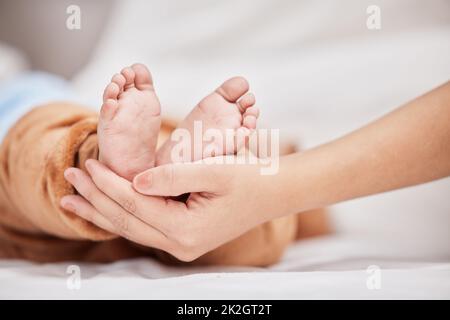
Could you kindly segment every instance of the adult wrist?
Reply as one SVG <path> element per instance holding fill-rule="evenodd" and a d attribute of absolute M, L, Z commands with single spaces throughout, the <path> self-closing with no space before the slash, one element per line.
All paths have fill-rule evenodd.
<path fill-rule="evenodd" d="M 260 206 L 261 210 L 258 214 L 263 223 L 264 222 L 299 212 L 297 200 L 300 196 L 297 191 L 298 187 L 290 177 L 293 169 L 292 167 L 293 163 L 284 157 L 280 157 L 276 170 L 271 170 L 270 174 L 267 174 L 268 171 L 262 171 L 261 165 L 254 185 L 259 197 Z M 291 194 L 295 193 L 295 199 Z"/>

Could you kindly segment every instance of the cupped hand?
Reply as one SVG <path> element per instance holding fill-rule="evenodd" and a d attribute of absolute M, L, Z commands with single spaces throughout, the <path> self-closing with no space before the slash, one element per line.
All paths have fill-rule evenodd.
<path fill-rule="evenodd" d="M 65 177 L 76 189 L 80 195 L 65 196 L 61 200 L 62 207 L 73 212 L 101 228 L 145 246 L 157 248 L 166 251 L 182 261 L 190 261 L 241 235 L 253 227 L 270 219 L 265 213 L 272 207 L 273 201 L 270 197 L 273 177 L 260 175 L 259 165 L 221 164 L 208 164 L 204 162 L 185 164 L 169 164 L 150 169 L 136 176 L 133 182 L 120 177 L 96 160 L 87 160 L 86 165 L 89 175 L 78 168 L 70 168 L 65 171 Z M 190 193 L 186 202 L 176 201 L 174 196 Z"/>

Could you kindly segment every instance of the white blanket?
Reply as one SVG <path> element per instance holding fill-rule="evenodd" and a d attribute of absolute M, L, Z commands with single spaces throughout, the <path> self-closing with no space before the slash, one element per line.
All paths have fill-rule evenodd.
<path fill-rule="evenodd" d="M 446 262 L 420 259 L 411 255 L 412 251 L 388 241 L 370 240 L 365 237 L 332 236 L 313 240 L 300 242 L 290 248 L 288 252 L 280 263 L 270 268 L 229 268 L 222 267 L 196 268 L 178 268 L 168 267 L 149 259 L 123 261 L 111 264 L 90 264 L 68 263 L 39 265 L 21 261 L 0 261 L 0 299 L 26 298 L 37 299 L 182 299 L 386 299 L 450 299 L 450 263 Z M 79 265 L 81 278 L 79 287 L 75 286 L 71 276 L 67 271 L 70 265 Z M 374 273 L 368 273 L 367 268 L 371 266 L 379 267 L 379 278 L 373 283 Z"/>

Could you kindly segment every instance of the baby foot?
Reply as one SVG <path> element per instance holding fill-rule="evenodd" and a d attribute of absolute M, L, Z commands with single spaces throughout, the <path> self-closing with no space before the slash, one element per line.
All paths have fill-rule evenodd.
<path fill-rule="evenodd" d="M 177 128 L 187 129 L 191 135 L 191 141 L 195 142 L 194 131 L 194 126 L 195 122 L 201 122 L 203 134 L 208 129 L 219 129 L 225 138 L 227 129 L 233 129 L 235 137 L 240 134 L 245 136 L 251 130 L 256 129 L 256 122 L 259 115 L 259 109 L 254 106 L 255 102 L 254 94 L 248 93 L 249 87 L 248 81 L 241 77 L 235 77 L 226 81 L 217 89 L 198 103 L 190 113 Z M 213 156 L 233 154 L 237 152 L 239 145 L 235 140 L 225 139 L 226 140 L 213 141 L 215 149 L 208 146 L 209 150 L 214 149 L 219 151 L 214 153 Z M 156 161 L 157 165 L 173 162 L 171 155 L 172 148 L 179 142 L 168 139 L 158 151 Z M 192 152 L 190 161 L 196 161 L 204 158 L 204 153 L 202 149 L 201 152 Z M 195 150 L 195 146 L 191 146 L 191 150 Z M 208 144 L 203 143 L 203 148 Z"/>
<path fill-rule="evenodd" d="M 111 81 L 105 89 L 103 99 L 98 126 L 99 160 L 105 164 L 119 175 L 131 181 L 136 174 L 154 166 L 157 137 L 161 125 L 160 112 L 160 104 L 153 87 L 152 78 L 147 68 L 141 64 L 136 64 L 123 69 L 120 74 L 114 75 Z"/>

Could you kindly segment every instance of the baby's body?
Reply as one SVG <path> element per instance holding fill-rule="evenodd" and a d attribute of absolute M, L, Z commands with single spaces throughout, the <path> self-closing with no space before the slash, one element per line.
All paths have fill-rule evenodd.
<path fill-rule="evenodd" d="M 105 88 L 97 132 L 99 141 L 99 159 L 119 175 L 131 181 L 135 175 L 154 166 L 173 162 L 171 152 L 175 142 L 169 139 L 156 151 L 157 140 L 161 122 L 161 109 L 159 100 L 155 92 L 151 75 L 147 68 L 141 64 L 135 64 L 130 67 L 124 68 L 121 73 L 113 76 L 110 84 Z M 248 93 L 249 85 L 243 77 L 234 77 L 224 82 L 220 87 L 200 101 L 180 124 L 178 128 L 188 130 L 190 134 L 194 136 L 194 122 L 201 121 L 203 132 L 209 129 L 218 129 L 225 134 L 225 130 L 233 130 L 236 135 L 245 135 L 250 130 L 255 129 L 259 110 L 254 106 L 255 100 L 253 94 Z M 237 150 L 237 143 L 227 144 L 222 141 L 213 141 L 218 144 L 214 149 L 219 151 L 213 155 L 234 154 Z M 189 161 L 195 161 L 200 160 L 204 153 L 193 153 Z"/>

